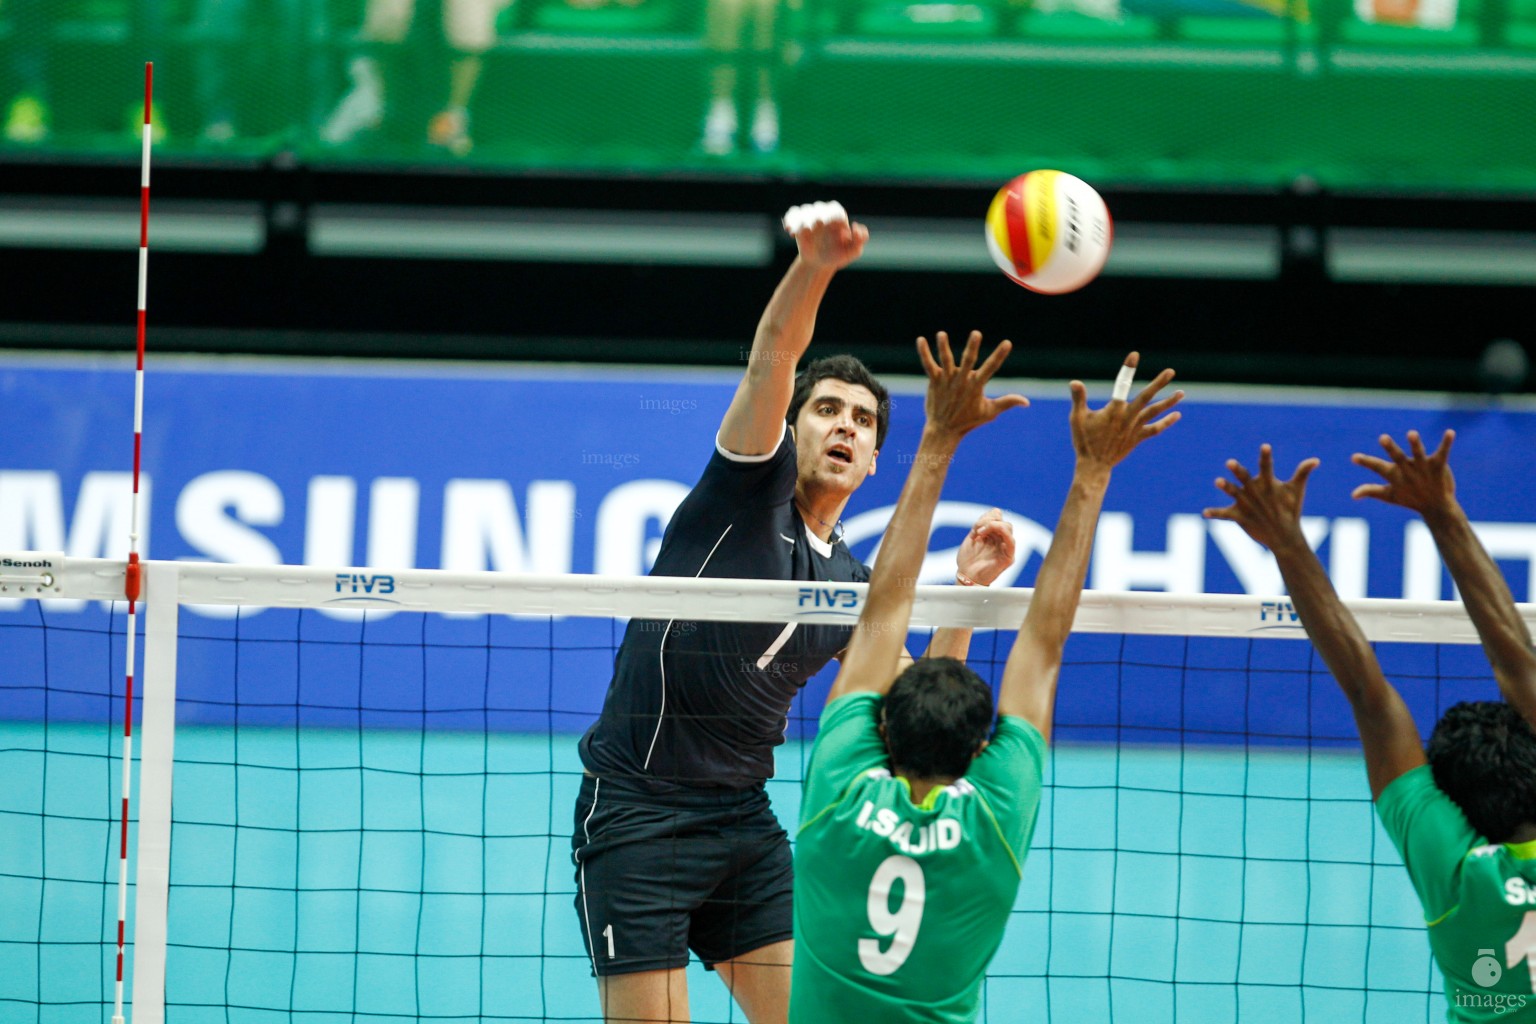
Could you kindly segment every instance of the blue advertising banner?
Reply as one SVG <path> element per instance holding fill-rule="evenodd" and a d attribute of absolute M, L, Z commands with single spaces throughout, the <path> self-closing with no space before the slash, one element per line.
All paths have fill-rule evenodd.
<path fill-rule="evenodd" d="M 640 369 L 157 361 L 147 377 L 143 463 L 146 476 L 142 548 L 146 558 L 542 572 L 641 574 L 647 570 L 667 520 L 711 454 L 716 427 L 734 392 L 735 376 Z M 1229 456 L 1252 464 L 1262 441 L 1274 444 L 1286 473 L 1303 457 L 1320 456 L 1308 497 L 1308 533 L 1344 595 L 1440 599 L 1454 595 L 1423 525 L 1396 508 L 1349 498 L 1369 475 L 1348 463 L 1351 452 L 1374 451 L 1379 434 L 1455 429 L 1459 495 L 1521 600 L 1530 600 L 1536 571 L 1536 407 L 1423 397 L 1190 388 L 1182 423 L 1135 454 L 1117 472 L 1101 519 L 1088 585 L 1102 589 L 1280 594 L 1273 560 L 1230 523 L 1205 522 L 1201 509 L 1223 502 L 1211 483 Z M 357 618 L 284 612 L 230 619 L 228 610 L 191 608 L 182 627 L 189 637 L 281 640 L 271 658 L 314 662 L 306 672 L 262 666 L 263 654 L 230 669 L 266 720 L 358 721 L 359 707 L 376 709 L 379 721 L 431 712 L 431 724 L 456 727 L 577 730 L 600 705 L 618 629 L 612 623 L 587 623 L 567 641 L 553 636 L 573 624 L 407 617 L 369 621 L 369 640 L 410 634 L 411 654 L 373 656 L 365 700 L 357 669 L 326 668 L 336 645 L 360 630 Z M 129 533 L 133 374 L 130 365 L 16 359 L 0 362 L 0 550 L 64 551 L 73 557 L 124 557 Z M 1032 405 L 974 433 L 962 447 L 948 481 L 924 574 L 926 583 L 952 580 L 954 551 L 976 516 L 998 506 L 1013 520 L 1019 560 L 999 585 L 1029 586 L 1045 550 L 1073 465 L 1065 382 L 1028 382 Z M 35 678 L 44 661 L 55 688 L 98 695 L 74 710 L 54 693 L 45 712 L 68 717 L 102 717 L 101 689 L 120 677 L 109 656 L 113 628 L 101 606 L 47 601 L 42 608 L 0 599 L 0 656 L 10 665 L 0 686 L 0 717 L 35 718 L 45 713 Z M 875 475 L 852 497 L 843 531 L 856 554 L 870 561 L 915 451 L 923 419 L 921 381 L 893 381 L 892 423 Z M 539 680 L 540 695 L 483 700 L 469 715 L 461 694 L 435 696 L 415 675 L 433 658 L 456 678 L 501 661 L 506 677 Z M 225 670 L 203 683 L 183 672 L 182 695 L 194 717 L 228 721 L 232 699 Z M 33 636 L 42 621 L 75 643 L 43 650 Z M 1242 728 L 1235 700 L 1212 732 Z M 184 641 L 183 658 L 231 658 Z M 1329 733 L 1352 735 L 1346 719 L 1329 710 Z M 1083 701 L 1083 721 L 1118 722 Z M 1306 666 L 1305 644 L 1281 656 Z M 419 691 L 395 709 L 386 694 Z"/>

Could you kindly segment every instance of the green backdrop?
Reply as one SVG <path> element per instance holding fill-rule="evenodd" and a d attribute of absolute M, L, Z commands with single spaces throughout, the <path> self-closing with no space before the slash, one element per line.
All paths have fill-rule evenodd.
<path fill-rule="evenodd" d="M 954 0 L 779 0 L 770 37 L 755 30 L 756 0 L 708 0 L 740 4 L 738 35 L 720 30 L 732 9 L 696 0 L 522 0 L 478 18 L 492 27 L 489 48 L 471 54 L 445 35 L 442 18 L 488 0 L 0 0 L 0 102 L 6 103 L 4 153 L 133 154 L 142 60 L 156 59 L 160 154 L 258 157 L 288 148 L 313 161 L 440 161 L 498 168 L 722 172 L 840 177 L 998 181 L 1037 166 L 1057 166 L 1099 183 L 1274 186 L 1308 175 L 1324 186 L 1515 190 L 1536 188 L 1536 0 L 1317 0 L 1278 12 L 1232 0 Z M 376 79 L 383 113 L 343 139 L 328 130 L 360 60 Z M 451 147 L 431 144 L 428 125 L 450 102 L 451 80 L 469 64 L 479 77 Z M 367 3 L 403 3 L 415 16 L 403 43 L 376 39 L 364 27 Z M 710 145 L 704 129 L 711 95 L 733 79 L 739 132 Z M 779 137 L 754 147 L 751 130 L 762 94 L 774 101 Z"/>

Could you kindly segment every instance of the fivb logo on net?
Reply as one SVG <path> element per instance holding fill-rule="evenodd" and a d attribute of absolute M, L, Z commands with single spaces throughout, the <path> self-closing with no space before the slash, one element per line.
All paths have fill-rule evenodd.
<path fill-rule="evenodd" d="M 858 592 L 851 589 L 822 587 L 801 587 L 798 594 L 799 615 L 809 612 L 822 612 L 839 616 L 857 618 L 859 613 L 860 601 Z"/>
<path fill-rule="evenodd" d="M 1523 1010 L 1531 996 L 1517 993 L 1475 992 L 1458 992 L 1453 999 L 1457 1007 L 1490 1010 L 1497 1014 Z M 1504 968 L 1493 948 L 1480 948 L 1471 968 L 1472 979 L 1478 986 L 1487 989 L 1497 985 L 1503 977 Z"/>
<path fill-rule="evenodd" d="M 348 604 L 371 603 L 399 604 L 399 600 L 386 596 L 395 593 L 395 576 L 387 574 L 337 573 L 334 580 L 335 593 L 340 596 L 329 599 L 326 604 Z"/>

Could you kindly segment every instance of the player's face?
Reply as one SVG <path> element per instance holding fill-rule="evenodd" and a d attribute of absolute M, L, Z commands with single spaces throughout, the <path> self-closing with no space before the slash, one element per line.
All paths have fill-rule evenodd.
<path fill-rule="evenodd" d="M 817 383 L 810 399 L 800 408 L 795 425 L 798 472 L 801 482 L 852 493 L 874 470 L 878 421 L 877 401 L 868 388 L 836 379 L 827 379 Z"/>

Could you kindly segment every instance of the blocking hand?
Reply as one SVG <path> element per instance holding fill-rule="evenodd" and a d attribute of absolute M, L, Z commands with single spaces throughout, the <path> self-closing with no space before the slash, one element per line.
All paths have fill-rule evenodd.
<path fill-rule="evenodd" d="M 1298 541 L 1305 545 L 1300 523 L 1307 479 L 1321 461 L 1311 457 L 1299 465 L 1289 480 L 1281 481 L 1275 478 L 1271 445 L 1263 444 L 1260 450 L 1258 474 L 1253 476 L 1237 459 L 1228 459 L 1226 466 L 1239 483 L 1222 478 L 1215 480 L 1215 486 L 1233 499 L 1233 504 L 1224 508 L 1206 508 L 1203 513 L 1206 518 L 1236 522 L 1253 539 L 1274 551 Z"/>
<path fill-rule="evenodd" d="M 1411 509 L 1423 515 L 1448 507 L 1455 502 L 1455 481 L 1447 460 L 1456 434 L 1452 430 L 1445 430 L 1439 446 L 1433 454 L 1427 453 L 1418 431 L 1409 431 L 1407 437 L 1412 453 L 1411 457 L 1402 450 L 1390 435 L 1384 434 L 1378 439 L 1391 460 L 1359 453 L 1353 455 L 1351 461 L 1380 475 L 1386 482 L 1361 484 L 1352 493 L 1353 498 L 1372 498 Z"/>
<path fill-rule="evenodd" d="M 1004 339 L 981 366 L 976 365 L 982 337 L 979 331 L 972 331 L 958 363 L 951 352 L 947 332 L 936 334 L 938 357 L 936 361 L 926 338 L 917 338 L 917 350 L 929 379 L 925 407 L 928 425 L 957 440 L 976 427 L 991 421 L 1007 409 L 1026 406 L 1030 403 L 1022 395 L 1010 394 L 994 399 L 986 398 L 984 387 L 1000 367 L 1011 350 L 1011 342 Z"/>
<path fill-rule="evenodd" d="M 1181 413 L 1168 411 L 1185 397 L 1182 390 L 1154 403 L 1153 398 L 1176 376 L 1172 369 L 1165 369 L 1131 401 L 1113 397 L 1102 409 L 1094 410 L 1088 408 L 1086 386 L 1080 381 L 1071 381 L 1072 408 L 1070 418 L 1074 447 L 1079 461 L 1094 464 L 1107 469 L 1118 464 L 1143 441 L 1162 433 L 1181 418 Z M 1126 357 L 1124 367 L 1135 368 L 1139 362 L 1139 353 L 1133 352 Z"/>

